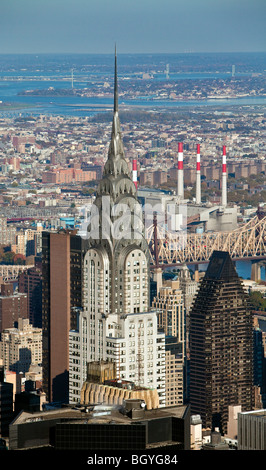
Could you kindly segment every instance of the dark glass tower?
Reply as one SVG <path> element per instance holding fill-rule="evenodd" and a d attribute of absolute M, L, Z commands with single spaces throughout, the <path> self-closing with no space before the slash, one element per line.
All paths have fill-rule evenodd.
<path fill-rule="evenodd" d="M 200 414 L 204 427 L 219 427 L 222 433 L 227 433 L 228 405 L 241 405 L 243 411 L 253 410 L 254 404 L 253 369 L 253 331 L 252 316 L 248 306 L 247 298 L 230 256 L 227 252 L 214 251 L 207 270 L 192 308 L 190 318 L 190 393 L 191 413 Z"/>

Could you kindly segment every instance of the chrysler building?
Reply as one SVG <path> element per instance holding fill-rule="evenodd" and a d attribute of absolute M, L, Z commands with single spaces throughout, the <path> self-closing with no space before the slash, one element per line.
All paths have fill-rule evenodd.
<path fill-rule="evenodd" d="M 114 105 L 111 137 L 107 159 L 91 212 L 88 228 L 88 248 L 84 257 L 83 274 L 83 307 L 79 313 L 77 330 L 70 331 L 70 371 L 69 375 L 70 395 L 70 403 L 77 401 L 83 384 L 86 379 L 87 363 L 104 360 L 115 362 L 117 379 L 133 381 L 137 386 L 157 389 L 161 407 L 165 402 L 165 336 L 157 330 L 157 312 L 149 309 L 150 262 L 148 245 L 145 239 L 141 205 L 137 198 L 137 190 L 131 176 L 131 171 L 125 158 L 118 111 L 117 58 L 115 53 L 114 96 Z"/>

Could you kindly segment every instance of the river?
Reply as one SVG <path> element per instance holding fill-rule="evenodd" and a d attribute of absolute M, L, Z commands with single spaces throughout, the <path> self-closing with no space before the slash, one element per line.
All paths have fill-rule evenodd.
<path fill-rule="evenodd" d="M 237 272 L 239 276 L 240 277 L 247 280 L 247 279 L 251 279 L 251 261 L 236 261 L 235 265 L 236 267 Z M 261 280 L 266 281 L 266 270 L 265 266 L 261 268 Z M 202 271 L 206 271 L 208 264 L 206 263 L 207 264 L 203 264 L 199 265 L 199 270 Z"/>
<path fill-rule="evenodd" d="M 33 115 L 42 114 L 85 117 L 111 109 L 113 105 L 113 98 L 57 96 L 18 96 L 22 92 L 28 90 L 55 88 L 71 88 L 73 69 L 73 78 L 74 88 L 88 88 L 94 83 L 108 81 L 113 84 L 113 55 L 107 55 L 42 55 L 0 55 L 0 101 L 19 104 L 20 109 L 0 110 L 0 116 Z M 266 68 L 266 54 L 228 55 L 224 54 L 194 55 L 179 54 L 173 55 L 169 54 L 143 55 L 123 55 L 119 57 L 118 80 L 124 80 L 139 77 L 145 72 L 153 75 L 154 81 L 179 80 L 225 79 L 231 77 L 231 65 L 236 63 L 237 77 L 250 76 L 255 73 L 263 74 Z M 155 100 L 145 97 L 129 100 L 120 100 L 120 105 L 128 107 L 133 106 L 156 109 L 163 108 L 173 109 L 183 107 L 212 107 L 247 106 L 266 105 L 266 96 L 249 96 L 238 98 L 194 100 Z M 170 68 L 169 79 L 163 71 L 170 62 Z"/>
<path fill-rule="evenodd" d="M 51 115 L 74 116 L 84 117 L 93 115 L 97 113 L 112 109 L 113 103 L 113 98 L 107 98 L 67 96 L 62 97 L 40 96 L 18 96 L 18 91 L 44 88 L 44 82 L 47 86 L 47 82 L 31 81 L 18 81 L 0 82 L 0 101 L 5 101 L 13 104 L 18 103 L 22 105 L 20 109 L 14 110 L 0 111 L 2 118 L 7 114 L 37 115 L 44 114 Z M 246 97 L 244 98 L 215 99 L 179 101 L 142 99 L 123 100 L 122 107 L 137 107 L 155 109 L 164 108 L 173 109 L 183 107 L 212 107 L 247 106 L 266 105 L 266 97 Z M 66 82 L 49 82 L 49 86 L 66 88 Z"/>

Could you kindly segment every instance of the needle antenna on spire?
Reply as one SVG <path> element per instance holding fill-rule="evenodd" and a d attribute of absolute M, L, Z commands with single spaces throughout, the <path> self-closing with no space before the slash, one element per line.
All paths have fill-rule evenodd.
<path fill-rule="evenodd" d="M 118 94 L 117 77 L 117 60 L 116 43 L 115 46 L 115 69 L 114 86 L 114 112 L 118 112 Z"/>

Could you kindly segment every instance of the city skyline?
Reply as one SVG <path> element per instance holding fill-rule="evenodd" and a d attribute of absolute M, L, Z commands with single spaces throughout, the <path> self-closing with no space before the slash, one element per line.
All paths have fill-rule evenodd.
<path fill-rule="evenodd" d="M 175 463 L 180 450 L 264 450 L 266 430 L 266 168 L 265 144 L 266 56 L 263 27 L 266 8 L 262 0 L 165 0 L 112 0 L 53 0 L 1 0 L 0 35 L 0 210 L 0 450 L 44 449 L 86 451 L 87 465 L 91 463 L 88 452 L 127 450 L 125 463 L 135 449 L 151 455 L 150 464 L 159 449 L 162 464 Z"/>
<path fill-rule="evenodd" d="M 209 0 L 196 1 L 170 0 L 163 2 L 159 0 L 150 0 L 130 2 L 100 0 L 96 2 L 81 0 L 40 1 L 27 0 L 23 2 L 2 0 L 0 25 L 1 53 L 112 53 L 116 41 L 119 53 L 172 53 L 195 52 L 262 52 L 266 50 L 265 32 L 266 4 L 261 0 L 238 0 L 213 2 Z"/>

